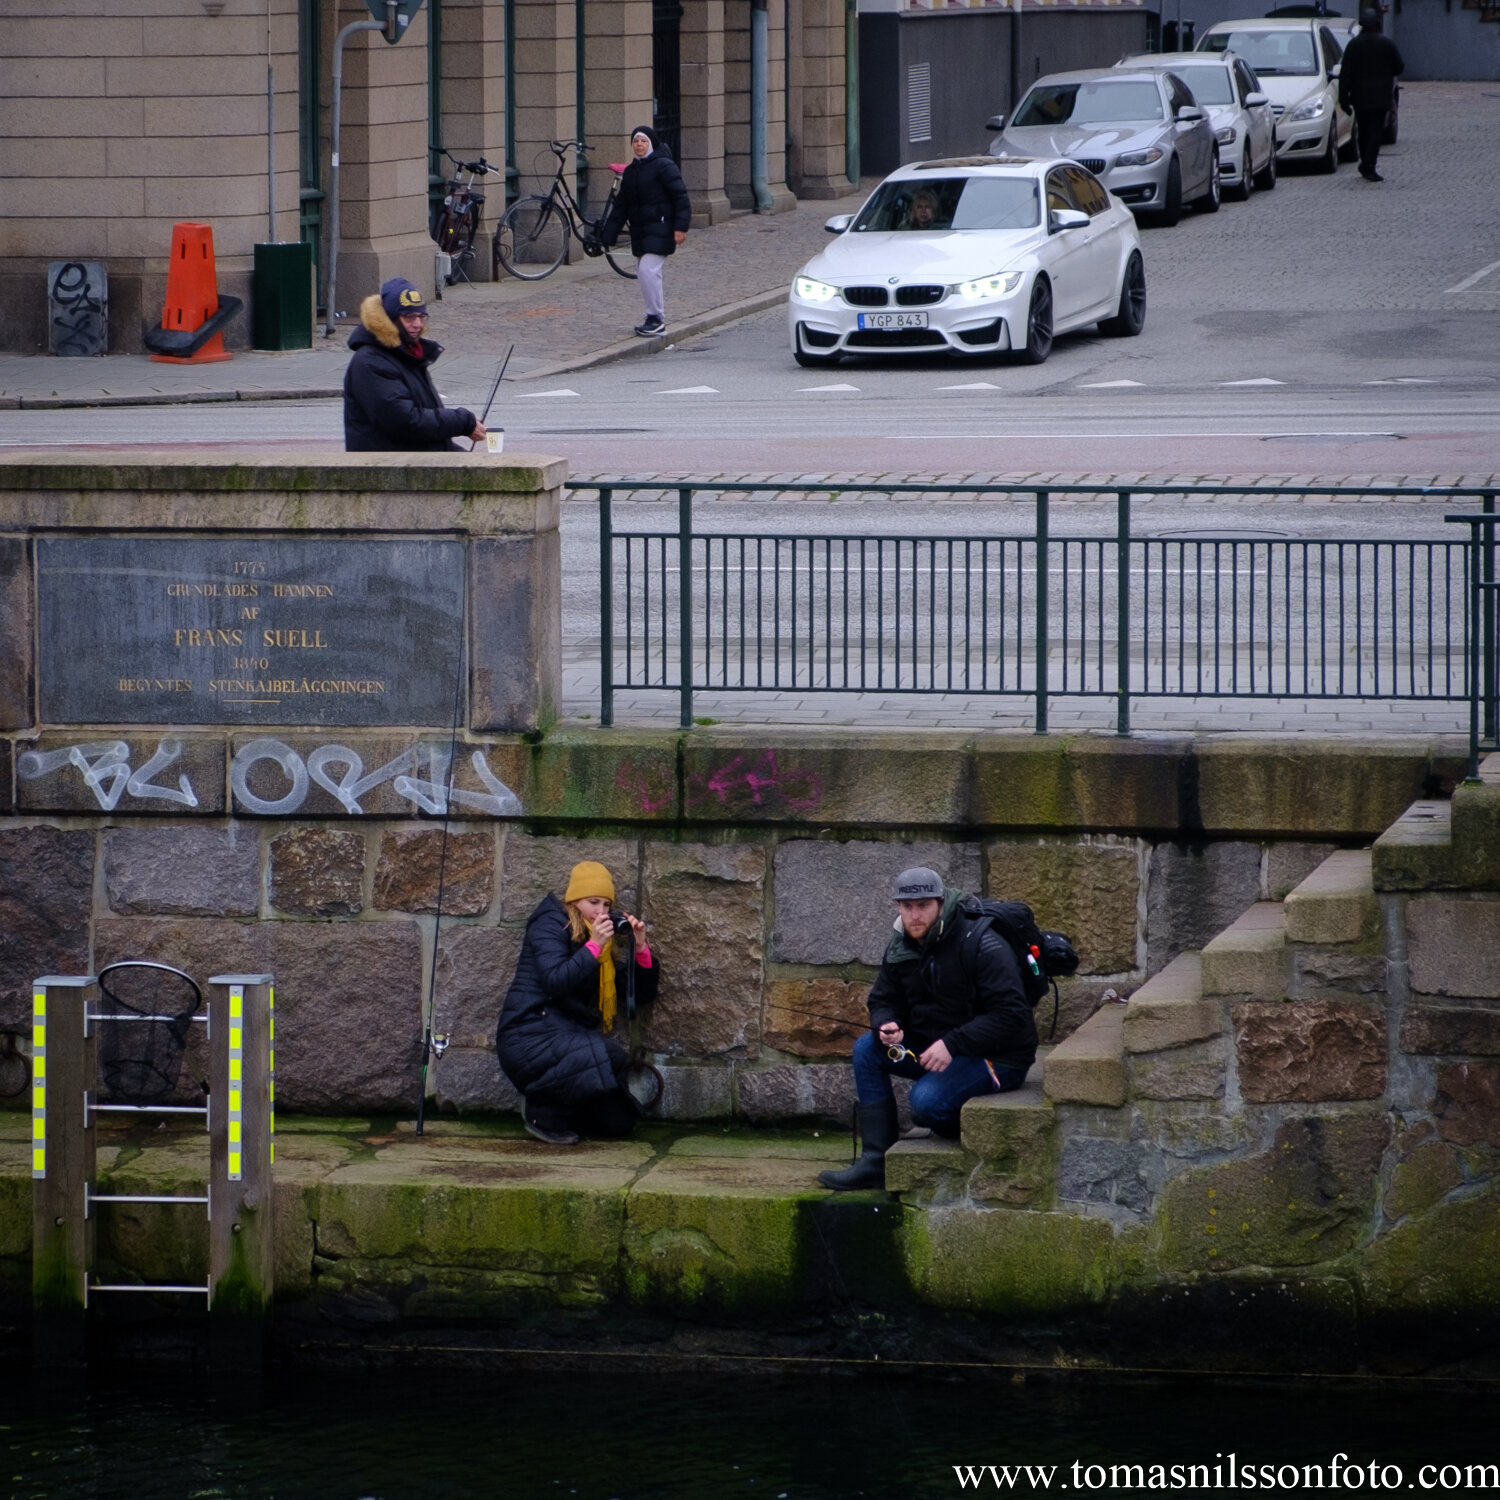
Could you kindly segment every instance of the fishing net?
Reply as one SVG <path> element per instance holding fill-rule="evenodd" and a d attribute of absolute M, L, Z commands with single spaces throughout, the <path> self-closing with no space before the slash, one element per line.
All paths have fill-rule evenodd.
<path fill-rule="evenodd" d="M 97 1024 L 100 1081 L 104 1098 L 113 1103 L 158 1104 L 171 1097 L 177 1088 L 194 1016 L 201 1010 L 203 994 L 191 976 L 170 966 L 146 961 L 124 961 L 106 966 L 97 977 L 103 999 Z"/>

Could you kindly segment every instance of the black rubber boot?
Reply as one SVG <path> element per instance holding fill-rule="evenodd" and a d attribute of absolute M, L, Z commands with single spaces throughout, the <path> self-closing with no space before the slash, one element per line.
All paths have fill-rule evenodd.
<path fill-rule="evenodd" d="M 867 1189 L 883 1189 L 885 1185 L 884 1156 L 897 1139 L 898 1131 L 897 1109 L 893 1100 L 871 1105 L 860 1105 L 857 1111 L 862 1147 L 862 1155 L 847 1169 L 821 1171 L 818 1180 L 822 1185 L 836 1191 Z"/>

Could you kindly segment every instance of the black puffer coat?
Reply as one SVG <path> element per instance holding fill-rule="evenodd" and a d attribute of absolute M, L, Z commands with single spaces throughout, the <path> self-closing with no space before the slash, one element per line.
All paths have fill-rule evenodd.
<path fill-rule="evenodd" d="M 502 1009 L 497 1030 L 497 1051 L 505 1074 L 521 1093 L 543 1096 L 554 1105 L 573 1106 L 617 1088 L 617 1080 L 601 1030 L 601 1014 L 598 1001 L 599 963 L 587 946 L 570 938 L 567 910 L 555 894 L 548 894 L 529 917 L 518 966 Z M 636 1003 L 648 1003 L 657 996 L 660 968 L 655 953 L 650 968 L 636 967 Z M 627 976 L 625 963 L 617 962 L 616 973 L 620 1014 L 624 1013 Z"/>
<path fill-rule="evenodd" d="M 653 141 L 653 153 L 644 159 L 634 159 L 626 166 L 612 211 L 600 230 L 605 246 L 613 246 L 628 221 L 632 253 L 638 258 L 643 254 L 672 255 L 676 250 L 675 231 L 687 232 L 691 224 L 690 199 L 679 168 L 667 147 L 649 130 L 643 130 Z"/>
<path fill-rule="evenodd" d="M 943 1040 L 952 1056 L 979 1057 L 1024 1071 L 1036 1060 L 1037 1036 L 1033 1012 L 1024 995 L 1016 953 L 989 923 L 965 912 L 962 893 L 948 888 L 939 918 L 918 946 L 899 928 L 893 935 L 867 1000 L 873 1030 L 892 1020 L 903 1029 L 905 1046 L 920 1054 L 935 1040 Z"/>
<path fill-rule="evenodd" d="M 453 438 L 471 434 L 477 419 L 466 408 L 444 409 L 428 370 L 441 354 L 441 346 L 423 338 L 420 361 L 404 350 L 399 329 L 385 312 L 378 294 L 365 298 L 360 310 L 362 326 L 351 334 L 348 346 L 356 352 L 346 371 L 343 390 L 346 451 L 458 451 Z"/>
<path fill-rule="evenodd" d="M 1352 111 L 1389 109 L 1395 101 L 1395 81 L 1404 71 L 1404 61 L 1395 43 L 1380 32 L 1361 29 L 1347 44 L 1340 64 L 1339 97 L 1341 106 Z"/>

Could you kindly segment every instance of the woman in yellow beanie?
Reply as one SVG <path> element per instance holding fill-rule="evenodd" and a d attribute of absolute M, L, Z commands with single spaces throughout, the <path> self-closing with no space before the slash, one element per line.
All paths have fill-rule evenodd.
<path fill-rule="evenodd" d="M 610 1035 L 622 1011 L 627 981 L 626 964 L 634 961 L 636 1002 L 645 1003 L 656 998 L 660 969 L 647 944 L 645 924 L 627 913 L 619 919 L 633 937 L 633 951 L 616 940 L 615 886 L 606 867 L 587 860 L 574 866 L 562 901 L 549 892 L 529 917 L 518 966 L 504 1003 L 497 1030 L 497 1049 L 504 1074 L 525 1097 L 522 1116 L 527 1133 L 549 1144 L 574 1145 L 582 1135 L 620 1137 L 629 1133 L 639 1112 L 623 1083 L 629 1058 L 625 1048 Z"/>

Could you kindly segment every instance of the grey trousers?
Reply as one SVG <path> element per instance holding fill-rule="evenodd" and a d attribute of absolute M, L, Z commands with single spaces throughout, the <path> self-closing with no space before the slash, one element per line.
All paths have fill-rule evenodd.
<path fill-rule="evenodd" d="M 664 320 L 664 298 L 663 275 L 666 256 L 648 253 L 638 258 L 636 269 L 647 317 L 653 317 Z"/>

